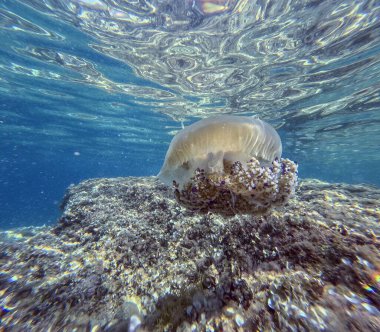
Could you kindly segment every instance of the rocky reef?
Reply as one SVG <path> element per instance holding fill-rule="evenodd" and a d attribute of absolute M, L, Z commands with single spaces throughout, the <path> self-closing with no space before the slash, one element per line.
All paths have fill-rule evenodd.
<path fill-rule="evenodd" d="M 380 224 L 380 189 L 362 185 L 329 184 L 315 180 L 302 180 L 294 196 L 283 206 L 264 216 L 246 214 L 229 216 L 212 213 L 196 213 L 178 204 L 171 191 L 154 177 L 144 178 L 124 178 L 88 180 L 69 188 L 62 203 L 63 214 L 56 227 L 26 228 L 0 232 L 0 331 L 71 331 L 280 331 L 340 331 L 344 330 L 375 331 L 380 330 Z"/>

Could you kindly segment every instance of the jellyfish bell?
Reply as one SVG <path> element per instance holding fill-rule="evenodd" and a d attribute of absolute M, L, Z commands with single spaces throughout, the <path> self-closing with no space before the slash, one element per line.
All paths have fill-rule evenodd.
<path fill-rule="evenodd" d="M 250 117 L 243 117 L 228 115 L 220 115 L 201 120 L 183 129 L 173 138 L 165 158 L 164 164 L 158 176 L 165 184 L 171 184 L 173 180 L 181 184 L 189 180 L 193 173 L 198 168 L 203 169 L 208 173 L 223 172 L 225 163 L 238 161 L 242 162 L 246 162 L 254 157 L 264 163 L 272 162 L 276 158 L 281 158 L 282 146 L 280 137 L 273 127 L 261 120 Z"/>
<path fill-rule="evenodd" d="M 167 185 L 175 183 L 176 197 L 179 202 L 186 206 L 200 210 L 212 210 L 222 212 L 230 211 L 249 212 L 268 210 L 272 204 L 279 200 L 285 201 L 285 197 L 290 196 L 294 189 L 296 182 L 296 168 L 286 159 L 281 161 L 282 147 L 281 139 L 275 129 L 264 121 L 250 117 L 226 115 L 220 115 L 201 120 L 181 130 L 173 139 L 170 145 L 158 177 Z M 294 175 L 286 187 L 290 194 L 283 195 L 279 187 L 289 173 Z"/>

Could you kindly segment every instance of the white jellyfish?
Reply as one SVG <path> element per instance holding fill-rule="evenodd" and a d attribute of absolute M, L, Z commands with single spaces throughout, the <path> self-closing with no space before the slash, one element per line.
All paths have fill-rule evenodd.
<path fill-rule="evenodd" d="M 208 210 L 225 213 L 264 212 L 274 205 L 285 202 L 294 192 L 297 181 L 297 165 L 287 159 L 281 159 L 282 149 L 281 139 L 273 127 L 261 120 L 250 117 L 223 115 L 201 120 L 181 130 L 173 139 L 170 145 L 158 177 L 167 185 L 174 185 L 177 200 L 185 206 L 199 210 Z"/>

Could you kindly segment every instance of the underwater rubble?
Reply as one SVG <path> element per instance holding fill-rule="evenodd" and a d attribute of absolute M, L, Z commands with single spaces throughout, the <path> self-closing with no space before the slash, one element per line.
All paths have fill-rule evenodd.
<path fill-rule="evenodd" d="M 275 209 L 263 216 L 242 215 L 226 216 L 210 213 L 197 213 L 180 206 L 173 196 L 171 189 L 164 186 L 154 177 L 136 178 L 91 179 L 69 188 L 62 203 L 63 213 L 57 225 L 53 227 L 15 229 L 1 232 L 0 245 L 0 331 L 176 331 L 380 331 L 380 189 L 365 185 L 331 184 L 315 180 L 301 180 L 294 197 L 283 207 Z"/>

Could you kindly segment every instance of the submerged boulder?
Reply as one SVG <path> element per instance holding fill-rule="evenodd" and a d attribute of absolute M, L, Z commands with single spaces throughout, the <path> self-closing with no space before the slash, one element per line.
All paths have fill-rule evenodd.
<path fill-rule="evenodd" d="M 74 330 L 79 331 L 165 331 L 216 330 L 231 331 L 278 330 L 337 331 L 350 330 L 354 326 L 356 331 L 378 331 L 380 302 L 378 277 L 380 264 L 379 223 L 380 190 L 376 188 L 325 183 L 314 180 L 301 181 L 296 194 L 298 199 L 290 199 L 285 209 L 280 207 L 269 214 L 260 216 L 244 215 L 227 216 L 213 213 L 196 213 L 180 205 L 172 196 L 169 188 L 163 185 L 154 177 L 142 178 L 92 179 L 69 188 L 62 205 L 63 213 L 57 225 L 53 227 L 18 229 L 0 232 L 0 279 L 1 329 L 16 331 Z"/>

